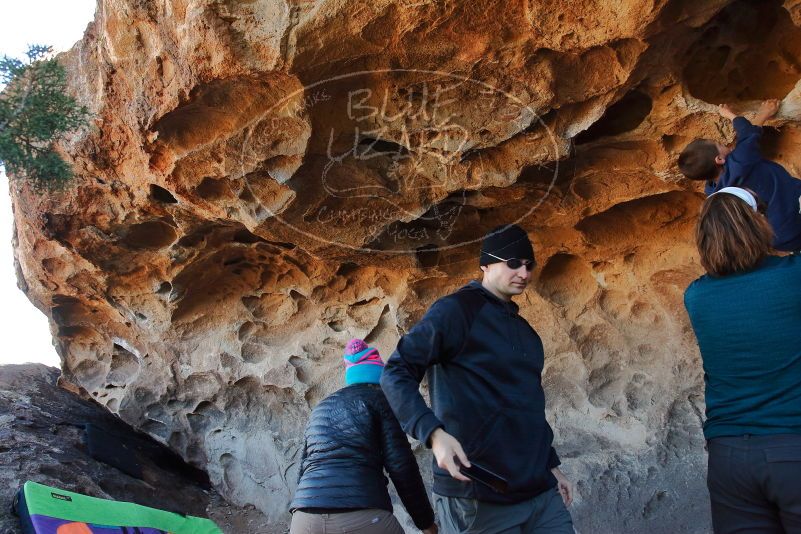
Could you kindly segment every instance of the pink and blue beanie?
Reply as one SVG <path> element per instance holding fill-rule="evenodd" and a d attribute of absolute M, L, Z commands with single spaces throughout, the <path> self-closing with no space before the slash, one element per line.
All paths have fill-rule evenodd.
<path fill-rule="evenodd" d="M 370 347 L 361 339 L 352 339 L 347 343 L 344 356 L 345 366 L 346 366 L 345 377 L 346 385 L 361 383 L 366 383 L 379 384 L 384 365 L 378 351 L 374 348 Z"/>

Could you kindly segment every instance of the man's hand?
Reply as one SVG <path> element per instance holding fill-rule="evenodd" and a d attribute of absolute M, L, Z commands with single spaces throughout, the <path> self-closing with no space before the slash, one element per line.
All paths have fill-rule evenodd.
<path fill-rule="evenodd" d="M 566 507 L 568 507 L 572 504 L 573 498 L 573 487 L 571 483 L 558 467 L 556 467 L 551 470 L 558 482 L 558 490 Z"/>
<path fill-rule="evenodd" d="M 434 523 L 429 527 L 427 528 L 422 530 L 422 534 L 438 534 L 438 528 L 436 523 Z"/>
<path fill-rule="evenodd" d="M 433 453 L 440 468 L 448 471 L 452 477 L 460 481 L 469 482 L 469 479 L 460 473 L 459 466 L 454 459 L 457 458 L 462 465 L 469 467 L 470 464 L 458 440 L 446 432 L 441 428 L 437 428 L 432 434 L 430 439 Z"/>
<path fill-rule="evenodd" d="M 727 119 L 732 120 L 738 116 L 732 111 L 729 105 L 725 104 L 720 104 L 717 109 L 718 109 L 718 113 L 722 116 Z"/>
<path fill-rule="evenodd" d="M 777 112 L 780 106 L 781 102 L 779 99 L 770 99 L 762 102 L 752 122 L 753 125 L 762 126 L 764 122 L 774 116 Z"/>

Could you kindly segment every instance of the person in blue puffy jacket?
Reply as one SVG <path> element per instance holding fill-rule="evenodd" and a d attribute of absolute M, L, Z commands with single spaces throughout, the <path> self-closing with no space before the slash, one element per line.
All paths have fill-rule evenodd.
<path fill-rule="evenodd" d="M 427 534 L 438 534 L 433 511 L 411 448 L 379 385 L 384 365 L 378 351 L 359 339 L 353 339 L 348 343 L 344 356 L 346 386 L 322 400 L 312 411 L 306 430 L 297 488 L 289 510 L 293 513 L 290 534 L 356 533 L 361 534 L 403 534 L 403 529 L 395 517 L 387 486 L 386 471 L 415 525 Z"/>

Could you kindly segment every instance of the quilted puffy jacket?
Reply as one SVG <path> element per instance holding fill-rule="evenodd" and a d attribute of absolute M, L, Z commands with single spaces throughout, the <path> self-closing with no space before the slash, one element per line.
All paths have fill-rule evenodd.
<path fill-rule="evenodd" d="M 429 528 L 434 523 L 434 515 L 414 456 L 408 441 L 379 386 L 375 384 L 355 384 L 339 390 L 322 401 L 313 410 L 305 432 L 305 441 L 297 488 L 290 511 L 314 509 L 379 509 L 393 511 L 384 470 L 388 473 L 407 511 L 419 529 Z"/>

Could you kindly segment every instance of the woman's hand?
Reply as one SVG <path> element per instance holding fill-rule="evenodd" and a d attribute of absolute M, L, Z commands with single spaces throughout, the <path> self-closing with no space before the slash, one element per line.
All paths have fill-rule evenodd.
<path fill-rule="evenodd" d="M 434 523 L 429 527 L 427 528 L 422 530 L 423 534 L 438 534 L 438 528 L 436 523 Z"/>

